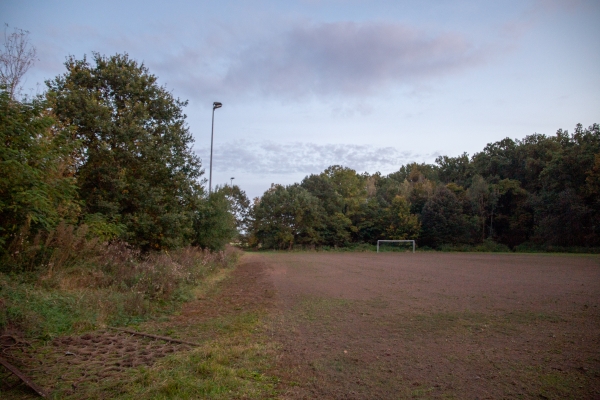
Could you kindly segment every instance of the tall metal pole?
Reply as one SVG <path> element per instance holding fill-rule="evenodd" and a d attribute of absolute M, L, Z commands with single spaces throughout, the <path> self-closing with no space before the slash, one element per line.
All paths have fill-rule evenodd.
<path fill-rule="evenodd" d="M 214 127 L 214 113 L 215 109 L 222 107 L 222 103 L 218 102 L 214 102 L 213 105 L 212 117 L 211 138 L 211 144 L 210 163 L 209 184 L 209 194 L 213 193 L 212 192 L 212 169 L 213 149 Z"/>
<path fill-rule="evenodd" d="M 212 192 L 212 169 L 213 149 L 214 128 L 214 114 L 215 108 L 213 105 L 212 117 L 211 138 L 211 143 L 210 162 L 209 183 L 209 194 L 213 193 Z"/>

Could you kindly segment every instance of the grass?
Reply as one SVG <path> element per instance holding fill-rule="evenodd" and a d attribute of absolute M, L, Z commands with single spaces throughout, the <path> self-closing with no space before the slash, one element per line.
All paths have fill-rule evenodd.
<path fill-rule="evenodd" d="M 277 380 L 269 374 L 277 349 L 265 336 L 254 332 L 261 329 L 261 317 L 256 314 L 242 314 L 224 321 L 214 320 L 212 324 L 219 327 L 219 335 L 216 339 L 206 342 L 200 347 L 184 353 L 165 358 L 150 369 L 132 371 L 129 382 L 117 398 L 126 399 L 142 398 L 149 399 L 195 399 L 199 398 L 212 399 L 228 399 L 232 398 L 263 399 L 275 397 Z"/>
<path fill-rule="evenodd" d="M 226 272 L 238 259 L 235 251 L 212 253 L 190 248 L 144 256 L 123 244 L 113 244 L 96 248 L 96 253 L 80 262 L 48 266 L 34 273 L 0 274 L 0 332 L 15 334 L 24 337 L 49 340 L 56 336 L 83 332 L 108 326 L 117 326 L 135 324 L 150 318 L 172 313 L 180 303 L 197 297 L 224 278 Z"/>
<path fill-rule="evenodd" d="M 57 399 L 103 398 L 122 399 L 230 399 L 234 398 L 255 399 L 266 399 L 275 397 L 278 380 L 268 373 L 273 367 L 277 347 L 263 334 L 262 315 L 258 313 L 241 313 L 224 319 L 218 317 L 208 323 L 212 326 L 219 326 L 219 333 L 216 338 L 202 341 L 200 346 L 173 354 L 161 359 L 150 367 L 146 366 L 130 369 L 116 377 L 103 379 L 97 382 L 85 382 L 77 386 L 75 391 L 70 384 L 57 385 L 51 397 Z M 70 375 L 85 374 L 92 374 L 90 365 L 85 365 L 76 370 L 70 369 Z M 55 383 L 55 377 L 36 377 L 37 382 L 47 387 Z"/>
<path fill-rule="evenodd" d="M 127 399 L 239 399 L 266 399 L 275 397 L 278 379 L 271 375 L 279 348 L 266 334 L 265 310 L 246 311 L 241 309 L 211 318 L 200 318 L 182 326 L 172 324 L 168 316 L 179 309 L 178 305 L 185 299 L 209 299 L 218 294 L 233 270 L 231 266 L 235 255 L 227 254 L 217 255 L 197 252 L 186 257 L 196 261 L 183 266 L 182 254 L 174 253 L 161 256 L 162 263 L 177 266 L 177 271 L 163 271 L 163 275 L 174 279 L 174 274 L 190 276 L 196 274 L 195 280 L 183 279 L 169 292 L 169 296 L 142 293 L 146 310 L 142 314 L 131 297 L 131 288 L 148 277 L 129 275 L 131 282 L 124 286 L 107 285 L 103 288 L 81 287 L 80 278 L 72 279 L 73 274 L 79 277 L 99 273 L 97 269 L 82 273 L 70 271 L 56 272 L 55 283 L 48 285 L 36 280 L 11 280 L 5 275 L 0 276 L 2 288 L 4 327 L 26 333 L 34 346 L 33 353 L 43 362 L 45 353 L 53 351 L 48 341 L 54 337 L 81 333 L 107 325 L 137 325 L 139 330 L 175 337 L 190 337 L 191 331 L 200 345 L 160 359 L 151 366 L 131 368 L 113 377 L 82 381 L 75 390 L 68 379 L 63 382 L 55 376 L 59 371 L 66 376 L 94 376 L 94 370 L 107 367 L 85 363 L 74 365 L 57 365 L 53 371 L 34 370 L 30 373 L 35 382 L 44 387 L 53 387 L 52 399 L 104 398 Z M 0 387 L 0 399 L 28 399 L 32 395 L 25 386 L 18 390 L 3 391 Z M 156 288 L 165 282 L 154 279 L 152 285 Z"/>
<path fill-rule="evenodd" d="M 56 231 L 14 250 L 10 264 L 0 265 L 0 334 L 28 344 L 22 356 L 11 361 L 25 370 L 38 385 L 52 389 L 52 399 L 104 398 L 127 399 L 229 399 L 233 398 L 264 399 L 275 397 L 277 381 L 268 371 L 272 370 L 277 347 L 265 334 L 263 310 L 248 312 L 241 309 L 211 318 L 200 318 L 180 326 L 170 323 L 172 315 L 178 314 L 183 302 L 217 296 L 220 287 L 230 276 L 239 257 L 239 251 L 230 248 L 223 252 L 211 252 L 190 248 L 144 254 L 122 243 L 104 244 L 88 239 L 86 227 L 75 228 L 61 225 Z M 199 347 L 183 348 L 149 365 L 126 369 L 118 368 L 107 376 L 106 371 L 120 365 L 110 361 L 98 361 L 99 356 L 87 361 L 73 362 L 53 346 L 53 338 L 96 332 L 110 326 L 127 326 L 172 337 L 195 337 Z M 7 391 L 3 381 L 0 385 L 0 399 L 31 399 L 32 393 L 24 384 Z M 131 357 L 132 353 L 128 351 L 119 357 Z M 153 341 L 142 337 L 142 343 Z"/>
<path fill-rule="evenodd" d="M 432 248 L 428 246 L 419 246 L 417 242 L 416 252 L 454 252 L 477 253 L 511 253 L 560 254 L 574 254 L 583 255 L 600 253 L 600 247 L 570 246 L 538 245 L 530 243 L 523 243 L 517 246 L 512 249 L 506 245 L 489 239 L 477 244 L 460 243 L 456 244 L 443 244 L 436 248 Z M 376 252 L 378 247 L 374 244 L 366 243 L 351 243 L 346 246 L 334 246 L 294 245 L 292 249 L 264 249 L 248 248 L 247 251 L 258 251 L 264 253 L 316 252 L 331 252 L 335 253 L 346 252 Z M 405 243 L 400 245 L 380 244 L 379 252 L 412 252 L 412 244 Z"/>

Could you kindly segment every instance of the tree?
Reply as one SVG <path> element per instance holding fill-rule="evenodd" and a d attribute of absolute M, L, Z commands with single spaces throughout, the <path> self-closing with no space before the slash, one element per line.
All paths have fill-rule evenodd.
<path fill-rule="evenodd" d="M 493 226 L 493 238 L 509 247 L 513 247 L 528 240 L 533 231 L 533 214 L 530 208 L 529 202 L 530 194 L 521 187 L 520 181 L 508 179 L 504 179 L 496 184 L 492 185 L 493 195 L 492 201 L 494 205 Z"/>
<path fill-rule="evenodd" d="M 467 153 L 464 153 L 460 156 L 456 157 L 440 156 L 435 159 L 435 161 L 438 167 L 439 180 L 446 184 L 451 182 L 462 186 L 466 186 L 472 174 L 471 171 L 472 167 Z"/>
<path fill-rule="evenodd" d="M 560 146 L 552 155 L 551 159 L 540 173 L 539 178 L 542 184 L 543 190 L 548 190 L 557 193 L 561 192 L 567 189 L 573 189 L 579 195 L 583 195 L 585 191 L 587 174 L 593 167 L 595 162 L 595 155 L 600 152 L 600 127 L 597 123 L 587 128 L 583 128 L 582 124 L 578 124 L 573 134 L 569 135 L 568 131 L 558 130 L 554 139 Z"/>
<path fill-rule="evenodd" d="M 343 210 L 340 210 L 346 215 L 350 216 L 358 209 L 360 204 L 367 198 L 366 185 L 366 178 L 358 174 L 357 174 L 355 170 L 337 165 L 334 165 L 327 168 L 321 175 L 329 179 L 335 191 L 343 200 Z"/>
<path fill-rule="evenodd" d="M 6 24 L 3 47 L 0 53 L 0 85 L 5 86 L 10 98 L 14 101 L 21 88 L 19 85 L 24 75 L 34 64 L 36 57 L 36 51 L 35 47 L 31 46 L 28 38 L 29 32 L 21 29 L 15 28 L 12 34 L 7 33 L 8 26 Z"/>
<path fill-rule="evenodd" d="M 75 180 L 73 176 L 73 161 L 71 155 L 73 144 L 69 139 L 69 130 L 57 123 L 46 111 L 47 105 L 43 100 L 38 98 L 28 102 L 11 101 L 9 91 L 1 90 L 0 95 L 0 248 L 4 254 L 13 241 L 21 235 L 28 235 L 54 228 L 60 221 L 75 222 L 79 213 Z"/>
<path fill-rule="evenodd" d="M 442 244 L 453 244 L 461 242 L 465 233 L 465 229 L 461 205 L 455 194 L 445 187 L 440 185 L 436 189 L 434 193 L 424 205 L 421 218 L 422 224 L 422 237 L 425 244 L 433 246 L 438 246 Z"/>
<path fill-rule="evenodd" d="M 573 189 L 567 189 L 557 194 L 553 194 L 548 198 L 543 200 L 544 205 L 538 219 L 534 239 L 546 245 L 569 246 L 592 246 L 598 244 L 598 238 L 594 230 L 592 214 L 592 210 L 584 204 L 583 199 L 577 195 Z"/>
<path fill-rule="evenodd" d="M 165 88 L 158 85 L 157 80 L 143 64 L 139 65 L 126 54 L 106 57 L 94 52 L 92 63 L 70 57 L 66 61 L 66 73 L 46 82 L 49 90 L 47 96 L 53 111 L 59 122 L 72 126 L 74 138 L 80 142 L 78 162 L 75 175 L 78 182 L 80 196 L 85 203 L 85 214 L 99 214 L 112 223 L 125 225 L 126 229 L 124 239 L 147 250 L 173 247 L 189 243 L 194 237 L 194 214 L 203 192 L 198 179 L 202 177 L 201 163 L 191 150 L 192 140 L 182 110 L 188 103 L 175 98 Z"/>
<path fill-rule="evenodd" d="M 327 174 L 323 173 L 318 175 L 312 175 L 305 177 L 300 185 L 307 190 L 319 200 L 319 206 L 323 208 L 323 224 L 320 230 L 321 244 L 333 246 L 342 246 L 347 245 L 350 241 L 350 237 L 352 222 L 348 216 L 343 212 L 347 210 L 347 205 L 342 194 L 339 193 L 333 180 Z"/>
<path fill-rule="evenodd" d="M 220 189 L 224 192 L 229 204 L 230 211 L 235 219 L 235 223 L 239 238 L 242 242 L 246 242 L 251 227 L 252 221 L 250 202 L 245 192 L 237 185 L 230 186 L 226 185 Z"/>
<path fill-rule="evenodd" d="M 420 224 L 417 216 L 410 213 L 410 206 L 407 200 L 401 196 L 396 196 L 387 210 L 385 219 L 386 227 L 386 239 L 398 240 L 415 239 L 419 236 L 420 228 Z"/>
<path fill-rule="evenodd" d="M 409 164 L 401 166 L 398 171 L 388 175 L 388 177 L 395 180 L 399 182 L 403 182 L 404 180 L 408 180 L 412 182 L 416 182 L 420 180 L 426 179 L 432 181 L 438 181 L 438 167 L 434 165 L 424 163 L 420 164 L 414 162 Z"/>
<path fill-rule="evenodd" d="M 200 201 L 194 214 L 194 236 L 192 244 L 213 250 L 222 250 L 235 236 L 237 232 L 236 227 L 236 220 L 232 209 L 232 205 L 228 197 L 228 189 L 217 187 L 207 198 Z"/>
<path fill-rule="evenodd" d="M 489 143 L 482 152 L 474 154 L 472 161 L 476 172 L 489 180 L 494 180 L 509 179 L 515 177 L 518 168 L 517 159 L 515 155 L 518 143 L 508 137 L 502 140 L 494 143 Z"/>
<path fill-rule="evenodd" d="M 486 223 L 489 213 L 491 196 L 490 187 L 486 180 L 480 175 L 474 175 L 471 185 L 467 191 L 467 196 L 471 202 L 471 208 L 479 220 L 481 241 L 484 241 L 486 236 Z"/>
<path fill-rule="evenodd" d="M 361 205 L 361 209 L 356 218 L 356 226 L 358 230 L 357 235 L 357 240 L 368 243 L 375 244 L 378 239 L 385 239 L 385 232 L 387 220 L 385 219 L 388 217 L 386 207 L 389 205 L 382 197 L 379 196 L 367 199 L 367 201 Z"/>
<path fill-rule="evenodd" d="M 291 249 L 295 244 L 308 245 L 316 245 L 320 243 L 319 231 L 323 228 L 322 220 L 323 212 L 318 199 L 301 186 L 296 184 L 285 187 L 280 185 L 274 185 L 266 191 L 260 200 L 255 204 L 253 212 L 255 221 L 253 242 L 269 248 Z"/>

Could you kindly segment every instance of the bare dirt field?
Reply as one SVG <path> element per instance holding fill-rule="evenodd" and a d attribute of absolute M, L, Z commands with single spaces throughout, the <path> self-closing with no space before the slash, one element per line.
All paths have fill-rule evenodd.
<path fill-rule="evenodd" d="M 245 253 L 236 269 L 212 293 L 199 294 L 196 300 L 186 303 L 177 315 L 139 325 L 139 330 L 201 344 L 197 348 L 106 330 L 75 336 L 58 338 L 43 346 L 0 342 L 1 354 L 57 398 L 202 398 L 199 387 L 210 384 L 220 390 L 212 398 L 359 399 L 451 398 L 458 399 L 600 399 L 600 256 L 439 253 Z M 22 385 L 8 391 L 0 391 L 0 398 L 21 399 L 37 398 L 32 391 Z M 208 353 L 222 354 L 212 373 L 191 364 L 204 362 Z M 137 387 L 135 382 L 149 374 L 150 388 Z M 229 387 L 215 371 L 228 371 Z M 273 392 L 270 388 L 273 375 L 280 381 Z M 235 331 L 236 340 L 218 341 Z M 164 390 L 174 385 L 180 389 L 176 394 Z M 246 386 L 264 380 L 264 386 Z"/>
<path fill-rule="evenodd" d="M 285 399 L 376 399 L 419 398 L 496 399 L 505 398 L 600 399 L 600 258 L 595 256 L 439 253 L 258 253 L 244 255 L 244 260 L 269 271 L 275 289 L 276 309 L 270 328 L 272 337 L 283 345 L 275 373 L 281 378 L 280 390 Z"/>

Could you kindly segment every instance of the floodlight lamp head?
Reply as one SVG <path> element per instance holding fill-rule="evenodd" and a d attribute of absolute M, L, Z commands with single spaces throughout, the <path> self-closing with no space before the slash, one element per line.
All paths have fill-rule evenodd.
<path fill-rule="evenodd" d="M 222 103 L 220 102 L 214 102 L 213 105 L 213 110 L 219 108 L 223 107 L 222 106 Z"/>

